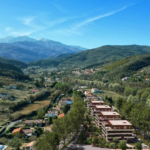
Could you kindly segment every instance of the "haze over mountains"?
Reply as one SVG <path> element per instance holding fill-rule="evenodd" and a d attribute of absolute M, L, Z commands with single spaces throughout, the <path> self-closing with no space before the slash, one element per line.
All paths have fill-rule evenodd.
<path fill-rule="evenodd" d="M 68 53 L 74 53 L 86 50 L 86 48 L 83 48 L 79 46 L 71 46 L 63 44 L 59 42 L 43 38 L 37 40 L 26 36 L 12 37 L 11 36 L 9 37 L 1 38 L 0 41 L 0 56 L 3 57 L 17 60 L 25 62 L 30 62 L 35 61 L 40 59 L 44 59 L 51 56 L 63 54 Z"/>

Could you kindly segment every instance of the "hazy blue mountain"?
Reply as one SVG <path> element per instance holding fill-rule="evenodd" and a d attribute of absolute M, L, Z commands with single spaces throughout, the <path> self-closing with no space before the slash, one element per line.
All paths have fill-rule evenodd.
<path fill-rule="evenodd" d="M 49 59 L 54 60 L 59 58 L 73 55 L 75 53 L 63 53 L 65 54 L 53 55 L 45 59 Z"/>
<path fill-rule="evenodd" d="M 11 37 L 1 38 L 0 41 L 0 56 L 7 58 L 15 59 L 20 61 L 27 62 L 35 61 L 40 59 L 44 59 L 51 56 L 63 54 L 68 53 L 74 53 L 79 52 L 83 50 L 85 50 L 86 49 L 78 46 L 72 46 L 66 45 L 62 43 L 55 41 L 43 38 L 37 40 L 26 36 L 20 36 L 18 37 Z"/>

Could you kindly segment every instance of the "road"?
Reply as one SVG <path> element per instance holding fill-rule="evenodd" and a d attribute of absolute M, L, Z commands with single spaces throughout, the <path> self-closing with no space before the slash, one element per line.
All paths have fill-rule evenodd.
<path fill-rule="evenodd" d="M 81 150 L 109 150 L 111 149 L 105 148 L 93 147 L 90 145 L 78 144 L 74 144 L 74 146 L 72 146 L 72 149 Z"/>
<path fill-rule="evenodd" d="M 18 121 L 12 122 L 6 127 L 6 131 L 7 130 L 11 127 L 15 126 L 17 124 L 22 122 L 22 120 L 16 120 Z"/>

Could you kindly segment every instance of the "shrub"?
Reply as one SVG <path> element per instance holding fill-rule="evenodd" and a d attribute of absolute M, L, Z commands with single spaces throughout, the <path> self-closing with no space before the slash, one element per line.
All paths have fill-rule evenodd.
<path fill-rule="evenodd" d="M 126 144 L 126 140 L 122 140 L 119 144 L 119 148 L 122 150 L 126 150 L 127 148 Z"/>
<path fill-rule="evenodd" d="M 99 139 L 96 135 L 92 140 L 92 143 L 95 145 L 99 144 Z"/>
<path fill-rule="evenodd" d="M 142 150 L 142 144 L 139 142 L 137 142 L 135 146 L 136 149 L 138 150 Z"/>
<path fill-rule="evenodd" d="M 119 139 L 116 137 L 114 137 L 113 140 L 113 142 L 117 144 L 118 142 L 119 144 Z"/>
<path fill-rule="evenodd" d="M 109 144 L 110 147 L 114 149 L 116 148 L 116 144 L 113 142 Z"/>
<path fill-rule="evenodd" d="M 105 145 L 108 149 L 109 146 L 109 143 L 105 143 Z"/>
<path fill-rule="evenodd" d="M 1 144 L 5 145 L 7 143 L 8 139 L 4 137 L 0 138 L 0 144 Z"/>

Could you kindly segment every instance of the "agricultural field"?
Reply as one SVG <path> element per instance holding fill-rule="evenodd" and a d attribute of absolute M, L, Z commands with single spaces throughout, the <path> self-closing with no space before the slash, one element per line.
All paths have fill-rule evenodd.
<path fill-rule="evenodd" d="M 0 76 L 0 83 L 2 83 L 4 85 L 14 84 L 15 82 L 15 80 L 11 78 L 3 76 Z"/>
<path fill-rule="evenodd" d="M 107 96 L 108 97 L 112 97 L 112 99 L 116 101 L 119 97 L 123 97 L 123 96 L 111 91 L 104 90 L 100 93 L 96 94 L 98 96 L 102 98 L 103 99 Z"/>
<path fill-rule="evenodd" d="M 50 101 L 50 96 L 45 98 L 44 98 L 40 100 L 37 100 L 30 104 L 29 104 L 26 106 L 15 112 L 16 113 L 27 114 L 33 111 L 35 111 L 48 105 L 49 105 Z"/>

